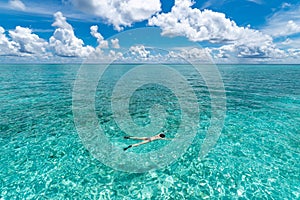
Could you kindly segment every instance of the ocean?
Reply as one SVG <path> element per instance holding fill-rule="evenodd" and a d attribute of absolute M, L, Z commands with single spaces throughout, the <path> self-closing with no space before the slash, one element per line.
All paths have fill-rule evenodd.
<path fill-rule="evenodd" d="M 218 65 L 224 85 L 226 97 L 226 111 L 222 131 L 217 142 L 204 158 L 197 156 L 212 117 L 210 92 L 203 79 L 187 66 L 183 65 L 170 66 L 181 73 L 188 81 L 196 95 L 200 111 L 196 137 L 184 153 L 173 162 L 164 167 L 140 173 L 132 173 L 117 170 L 95 158 L 86 148 L 77 131 L 72 104 L 73 88 L 80 65 L 74 64 L 1 64 L 0 69 L 0 148 L 0 199 L 169 199 L 300 199 L 300 80 L 300 65 Z M 160 104 L 166 111 L 166 123 L 164 127 L 171 138 L 176 137 L 176 132 L 182 122 L 180 101 L 170 88 L 157 84 L 148 84 L 138 88 L 130 100 L 129 110 L 135 123 L 144 126 L 150 123 L 149 110 L 154 104 Z M 121 129 L 115 121 L 112 112 L 110 98 L 114 85 L 121 76 L 136 66 L 134 65 L 113 65 L 105 72 L 105 76 L 99 81 L 95 95 L 95 112 L 100 126 L 105 132 L 110 141 L 115 147 L 120 149 L 134 142 L 122 138 L 129 133 Z M 161 149 L 171 141 L 155 141 L 130 149 L 127 153 L 141 154 Z"/>

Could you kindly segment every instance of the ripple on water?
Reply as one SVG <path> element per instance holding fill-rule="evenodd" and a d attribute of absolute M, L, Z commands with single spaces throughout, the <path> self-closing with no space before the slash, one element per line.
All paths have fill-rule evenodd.
<path fill-rule="evenodd" d="M 220 66 L 226 89 L 227 110 L 225 122 L 221 136 L 217 144 L 207 157 L 200 160 L 197 155 L 209 124 L 210 114 L 210 99 L 205 84 L 190 72 L 189 82 L 193 84 L 202 109 L 199 133 L 192 145 L 178 161 L 163 169 L 140 174 L 132 174 L 115 171 L 99 162 L 83 147 L 74 125 L 72 113 L 72 86 L 79 66 L 65 65 L 31 65 L 26 66 L 0 66 L 0 102 L 1 106 L 0 125 L 0 143 L 1 147 L 0 160 L 0 199 L 67 199 L 213 199 L 231 199 L 232 197 L 242 199 L 300 199 L 299 177 L 300 172 L 299 129 L 300 87 L 298 79 L 300 71 L 299 66 Z M 122 139 L 124 133 L 117 127 L 110 110 L 104 109 L 111 105 L 107 102 L 109 91 L 99 91 L 105 100 L 97 110 L 99 121 L 117 145 L 127 145 Z M 170 130 L 175 130 L 180 122 L 177 101 L 169 94 L 168 109 Z M 147 123 L 147 112 L 141 108 L 134 110 L 136 119 L 141 117 L 141 122 Z M 131 151 L 141 152 L 162 147 L 164 143 L 156 143 L 149 147 L 145 146 Z M 116 66 L 111 72 L 115 76 L 120 72 Z M 108 81 L 103 84 L 107 90 L 111 87 Z"/>

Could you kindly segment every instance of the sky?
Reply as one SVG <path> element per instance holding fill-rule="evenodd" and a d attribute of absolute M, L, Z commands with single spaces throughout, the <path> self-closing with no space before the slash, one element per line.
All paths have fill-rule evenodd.
<path fill-rule="evenodd" d="M 285 63 L 300 64 L 300 2 L 296 0 L 288 0 L 284 1 L 276 0 L 269 1 L 265 0 L 119 0 L 46 0 L 42 1 L 26 0 L 0 0 L 0 62 L 5 63 L 15 62 L 56 63 L 70 63 L 91 60 L 99 62 L 110 62 L 114 60 L 121 62 L 179 62 L 177 58 L 200 61 L 204 61 L 208 55 L 210 60 L 215 63 Z"/>

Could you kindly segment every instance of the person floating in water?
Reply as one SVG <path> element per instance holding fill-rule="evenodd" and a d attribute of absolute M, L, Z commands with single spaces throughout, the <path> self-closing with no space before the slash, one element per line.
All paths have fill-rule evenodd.
<path fill-rule="evenodd" d="M 165 138 L 165 134 L 161 133 L 160 134 L 150 137 L 138 137 L 128 136 L 124 136 L 124 139 L 142 140 L 144 141 L 142 142 L 130 145 L 128 147 L 124 148 L 124 152 L 125 151 L 130 148 L 132 147 L 136 147 L 141 145 L 144 144 L 151 142 L 155 140 L 168 140 Z"/>

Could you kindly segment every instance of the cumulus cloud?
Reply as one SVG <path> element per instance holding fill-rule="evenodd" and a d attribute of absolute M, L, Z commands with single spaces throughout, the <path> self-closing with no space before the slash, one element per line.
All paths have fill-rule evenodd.
<path fill-rule="evenodd" d="M 17 55 L 18 53 L 18 49 L 19 47 L 17 43 L 13 41 L 10 41 L 5 34 L 5 30 L 4 28 L 0 26 L 0 54 L 1 56 L 6 55 Z"/>
<path fill-rule="evenodd" d="M 94 36 L 97 40 L 98 44 L 100 44 L 100 42 L 104 40 L 103 36 L 98 32 L 98 26 L 96 25 L 94 25 L 90 27 L 90 31 L 92 32 L 90 32 L 92 36 Z"/>
<path fill-rule="evenodd" d="M 48 43 L 44 40 L 40 38 L 39 37 L 38 35 L 34 34 L 33 34 L 31 29 L 18 26 L 14 29 L 16 30 L 11 30 L 9 31 L 9 35 L 14 42 L 17 43 L 18 48 L 19 52 L 23 53 L 34 54 L 41 54 L 46 52 L 46 50 Z"/>
<path fill-rule="evenodd" d="M 290 39 L 292 38 L 288 38 L 286 39 L 280 43 L 278 44 L 280 45 L 282 49 L 298 49 L 300 45 L 300 38 L 296 38 Z"/>
<path fill-rule="evenodd" d="M 71 0 L 72 4 L 78 9 L 85 12 L 98 16 L 104 19 L 107 23 L 112 24 L 118 31 L 122 30 L 122 26 L 131 26 L 132 23 L 141 21 L 145 20 L 149 18 L 153 15 L 161 10 L 161 5 L 160 0 L 113 0 L 115 1 L 107 0 Z"/>
<path fill-rule="evenodd" d="M 159 54 L 154 57 L 159 60 L 158 61 L 158 62 L 167 63 L 188 63 L 195 62 L 208 63 L 212 63 L 213 61 L 211 56 L 211 52 L 209 48 L 191 47 L 184 47 L 180 48 L 176 48 L 171 50 L 166 53 L 168 54 Z M 152 56 L 151 54 L 150 57 Z"/>
<path fill-rule="evenodd" d="M 193 47 L 195 48 L 185 48 L 181 50 L 178 54 L 178 56 L 179 56 L 190 61 L 196 61 L 209 62 L 211 61 L 210 52 L 208 48 L 197 48 Z"/>
<path fill-rule="evenodd" d="M 124 54 L 121 60 L 119 59 L 120 62 L 130 62 L 137 63 L 135 62 L 150 63 L 188 63 L 192 62 L 211 63 L 213 62 L 209 52 L 211 51 L 207 48 L 189 47 L 175 48 L 169 51 L 167 50 L 163 50 L 159 48 L 151 47 L 146 47 L 142 45 L 135 45 L 130 47 L 128 52 Z"/>
<path fill-rule="evenodd" d="M 253 58 L 268 58 L 272 57 L 277 58 L 281 58 L 283 52 L 277 48 L 275 44 L 273 42 L 273 38 L 268 35 L 266 35 L 258 31 L 253 30 L 253 34 L 245 34 L 245 35 L 242 40 L 238 40 L 233 43 L 234 44 L 234 48 L 236 52 L 238 57 Z"/>
<path fill-rule="evenodd" d="M 90 27 L 90 31 L 91 35 L 97 39 L 98 47 L 99 48 L 108 48 L 108 41 L 104 40 L 103 36 L 98 32 L 98 27 L 99 26 L 95 25 Z"/>
<path fill-rule="evenodd" d="M 229 44 L 231 45 L 224 45 L 218 48 L 214 48 L 210 49 L 212 53 L 213 53 L 215 58 L 230 58 L 233 53 L 234 53 L 235 49 L 235 45 Z"/>
<path fill-rule="evenodd" d="M 300 33 L 300 24 L 296 24 L 293 20 L 289 20 L 286 26 L 286 29 L 285 29 L 287 33 L 285 34 L 292 35 L 290 34 Z"/>
<path fill-rule="evenodd" d="M 124 52 L 122 59 L 118 59 L 119 62 L 126 63 L 161 63 L 170 61 L 170 59 L 167 54 L 166 56 L 166 51 L 162 51 L 153 47 L 146 47 L 143 45 L 134 45 L 130 47 L 127 52 Z"/>
<path fill-rule="evenodd" d="M 74 31 L 72 27 L 66 20 L 66 19 L 61 12 L 56 12 L 54 15 L 55 21 L 52 25 L 52 26 L 57 27 L 53 34 L 53 36 L 51 36 L 49 40 L 50 46 L 54 51 L 56 55 L 60 56 L 73 57 L 85 57 L 87 56 L 94 51 L 94 48 L 90 46 L 84 46 L 84 41 L 76 37 Z"/>
<path fill-rule="evenodd" d="M 24 4 L 21 0 L 9 0 L 9 5 L 11 9 L 18 10 L 22 10 L 22 11 L 26 10 L 26 6 Z"/>
<path fill-rule="evenodd" d="M 119 43 L 119 39 L 117 38 L 113 39 L 111 39 L 112 47 L 116 49 L 119 49 L 120 47 Z"/>
<path fill-rule="evenodd" d="M 0 27 L 0 55 L 21 56 L 25 56 L 38 55 L 40 56 L 45 54 L 48 44 L 45 40 L 41 39 L 38 35 L 34 34 L 33 34 L 31 29 L 18 26 L 13 30 L 9 30 L 8 33 L 9 38 L 6 36 L 5 31 L 3 27 Z"/>
<path fill-rule="evenodd" d="M 272 37 L 259 31 L 251 29 L 248 27 L 240 27 L 233 21 L 225 17 L 225 14 L 216 12 L 209 10 L 205 10 L 201 11 L 196 8 L 192 8 L 193 3 L 189 0 L 175 0 L 175 4 L 169 13 L 164 13 L 158 14 L 149 20 L 149 25 L 154 26 L 159 26 L 162 30 L 162 35 L 172 37 L 179 36 L 183 36 L 194 42 L 198 42 L 207 41 L 213 43 L 226 44 L 220 49 L 219 56 L 223 57 L 228 56 L 235 52 L 237 57 L 245 57 L 262 58 L 271 56 L 281 54 L 280 50 L 275 47 Z"/>
<path fill-rule="evenodd" d="M 257 35 L 257 32 L 252 30 L 247 27 L 246 28 L 237 26 L 235 22 L 227 18 L 226 18 L 225 14 L 216 12 L 209 10 L 200 11 L 199 9 L 190 7 L 194 4 L 189 0 L 176 0 L 175 4 L 172 8 L 171 12 L 167 13 L 162 13 L 157 15 L 153 17 L 149 20 L 149 25 L 154 26 L 159 26 L 162 30 L 162 35 L 169 36 L 186 36 L 189 40 L 198 42 L 203 41 L 208 41 L 214 43 L 219 43 L 229 41 L 235 41 L 249 35 L 253 36 Z"/>
<path fill-rule="evenodd" d="M 300 49 L 290 49 L 288 50 L 289 56 L 290 56 L 294 58 L 299 58 L 300 56 Z"/>
<path fill-rule="evenodd" d="M 192 7 L 191 1 L 187 0 L 176 0 L 172 10 L 168 13 L 160 13 L 153 17 L 149 21 L 149 25 L 159 26 L 162 30 L 162 34 L 166 36 L 184 36 L 190 40 L 197 42 L 207 41 L 214 43 L 213 47 L 202 48 L 174 48 L 168 53 L 155 49 L 148 44 L 148 46 L 132 44 L 127 53 L 125 49 L 120 47 L 118 38 L 107 40 L 104 39 L 96 25 L 90 27 L 90 34 L 97 39 L 97 47 L 85 45 L 82 39 L 76 37 L 72 25 L 68 23 L 66 19 L 61 12 L 55 13 L 53 25 L 56 29 L 48 42 L 33 33 L 31 29 L 18 26 L 12 30 L 6 31 L 0 26 L 0 56 L 23 56 L 23 58 L 39 58 L 49 56 L 49 60 L 53 60 L 58 61 L 63 60 L 65 62 L 71 59 L 82 61 L 82 58 L 92 57 L 91 62 L 109 62 L 116 59 L 120 62 L 181 62 L 185 59 L 199 61 L 209 61 L 207 53 L 211 53 L 217 61 L 221 61 L 237 62 L 248 59 L 250 62 L 271 60 L 284 58 L 284 60 L 293 59 L 293 62 L 300 58 L 299 42 L 296 38 L 283 40 L 275 45 L 271 36 L 258 30 L 254 30 L 249 27 L 240 27 L 233 21 L 227 18 L 224 14 L 215 12 L 208 10 L 201 11 Z M 297 33 L 299 26 L 298 22 L 294 19 L 284 25 L 290 28 L 285 29 L 281 28 L 282 33 L 277 32 L 277 35 L 285 35 L 284 31 Z M 283 47 L 284 51 L 278 48 L 277 45 Z"/>
<path fill-rule="evenodd" d="M 261 37 L 253 38 L 246 38 L 243 40 L 238 40 L 234 42 L 231 44 L 226 44 L 221 46 L 217 48 L 212 48 L 212 50 L 215 54 L 215 57 L 220 58 L 229 58 L 234 59 L 234 57 L 241 58 L 263 59 L 265 58 L 280 59 L 286 57 L 286 53 L 282 50 L 276 47 L 276 45 L 272 42 L 272 38 L 270 36 L 264 35 L 261 33 L 259 33 L 263 35 Z"/>
<path fill-rule="evenodd" d="M 275 48 L 274 48 L 267 46 L 258 47 L 258 46 L 238 46 L 236 47 L 238 55 L 236 56 L 243 58 L 280 58 L 284 57 L 284 53 L 282 50 Z"/>
<path fill-rule="evenodd" d="M 284 41 L 280 43 L 283 45 L 287 45 L 292 44 L 292 40 L 289 38 L 288 38 Z"/>
<path fill-rule="evenodd" d="M 274 26 L 271 28 L 272 30 L 265 30 L 265 31 L 270 33 L 271 35 L 275 37 L 284 36 L 289 36 L 295 34 L 300 33 L 300 23 L 298 24 L 292 20 L 290 20 L 286 23 L 282 24 L 282 26 L 281 27 L 278 23 L 276 26 L 278 27 L 274 27 Z M 274 31 L 276 29 L 278 30 Z"/>
<path fill-rule="evenodd" d="M 124 53 L 113 51 L 115 50 L 110 50 L 109 53 L 110 54 L 108 55 L 111 59 L 112 58 L 116 60 L 120 60 L 124 59 L 123 54 Z"/>
<path fill-rule="evenodd" d="M 60 28 L 69 30 L 73 30 L 72 26 L 66 21 L 66 19 L 61 12 L 56 12 L 54 15 L 55 20 L 52 25 L 52 26 Z"/>
<path fill-rule="evenodd" d="M 285 5 L 283 9 L 273 14 L 272 16 L 268 18 L 265 27 L 263 27 L 262 31 L 267 34 L 268 34 L 274 37 L 284 37 L 300 33 L 300 5 L 296 5 L 292 6 L 289 4 L 282 4 Z M 289 9 L 285 9 L 284 10 L 288 5 Z"/>
<path fill-rule="evenodd" d="M 150 53 L 150 51 L 146 50 L 145 46 L 141 45 L 136 45 L 138 46 L 131 46 L 129 49 L 130 53 L 135 56 L 142 58 L 146 58 L 149 57 Z"/>

